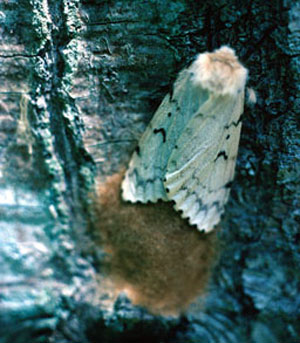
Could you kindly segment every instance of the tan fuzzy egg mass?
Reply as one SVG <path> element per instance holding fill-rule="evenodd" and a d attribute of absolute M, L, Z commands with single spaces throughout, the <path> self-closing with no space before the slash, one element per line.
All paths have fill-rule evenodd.
<path fill-rule="evenodd" d="M 219 49 L 211 53 L 205 52 L 207 53 L 200 54 L 191 66 L 191 70 L 195 84 L 199 85 L 203 88 L 208 90 L 218 95 L 229 95 L 236 96 L 238 92 L 242 91 L 245 86 L 248 72 L 238 60 L 234 50 L 226 46 L 224 46 Z"/>
<path fill-rule="evenodd" d="M 95 229 L 100 236 L 99 243 L 108 256 L 102 264 L 101 272 L 105 274 L 108 280 L 112 282 L 112 288 L 117 292 L 125 292 L 133 304 L 143 306 L 153 313 L 167 315 L 177 315 L 186 310 L 191 303 L 200 295 L 205 293 L 211 272 L 218 256 L 218 244 L 216 233 L 201 234 L 176 214 L 172 207 L 172 203 L 160 202 L 156 204 L 129 204 L 120 200 L 120 186 L 124 173 L 119 173 L 107 178 L 105 182 L 98 185 L 98 201 L 96 202 L 97 222 Z"/>

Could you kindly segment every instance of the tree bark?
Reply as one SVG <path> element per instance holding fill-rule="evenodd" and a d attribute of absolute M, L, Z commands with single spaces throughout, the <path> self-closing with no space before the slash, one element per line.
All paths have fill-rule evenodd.
<path fill-rule="evenodd" d="M 299 339 L 299 272 L 300 256 L 297 241 L 299 237 L 299 121 L 297 117 L 299 86 L 299 4 L 289 0 L 239 2 L 218 0 L 201 2 L 186 0 L 121 1 L 63 0 L 0 0 L 0 66 L 1 70 L 0 101 L 0 343 L 21 342 L 203 342 L 296 343 Z M 234 184 L 218 236 L 222 249 L 202 306 L 190 307 L 180 318 L 152 314 L 143 308 L 134 305 L 122 294 L 108 308 L 101 267 L 106 258 L 95 237 L 95 227 L 102 225 L 93 220 L 93 196 L 95 181 L 122 170 L 127 164 L 138 139 L 180 70 L 194 59 L 197 53 L 217 48 L 222 45 L 232 46 L 249 72 L 249 86 L 255 89 L 259 102 L 253 107 L 246 106 Z"/>

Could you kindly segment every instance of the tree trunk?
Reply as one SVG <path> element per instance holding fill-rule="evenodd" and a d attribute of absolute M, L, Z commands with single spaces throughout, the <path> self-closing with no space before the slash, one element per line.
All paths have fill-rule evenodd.
<path fill-rule="evenodd" d="M 206 1 L 174 0 L 170 1 L 64 0 L 0 0 L 0 65 L 1 69 L 0 102 L 0 343 L 47 342 L 203 342 L 296 343 L 299 339 L 299 272 L 300 256 L 297 241 L 299 237 L 299 144 L 297 112 L 299 85 L 299 4 L 289 0 L 267 1 Z M 249 86 L 255 89 L 259 102 L 253 107 L 246 107 L 233 189 L 218 235 L 220 250 L 218 259 L 212 270 L 212 262 L 207 262 L 212 274 L 205 292 L 178 316 L 165 316 L 132 304 L 122 292 L 116 299 L 108 299 L 110 290 L 105 277 L 107 252 L 99 243 L 98 234 L 108 220 L 94 214 L 95 180 L 103 182 L 107 176 L 120 173 L 126 166 L 141 134 L 180 70 L 194 59 L 197 53 L 217 48 L 222 45 L 232 46 L 249 72 Z M 216 240 L 204 237 L 204 248 Z M 96 211 L 108 211 L 103 204 Z"/>

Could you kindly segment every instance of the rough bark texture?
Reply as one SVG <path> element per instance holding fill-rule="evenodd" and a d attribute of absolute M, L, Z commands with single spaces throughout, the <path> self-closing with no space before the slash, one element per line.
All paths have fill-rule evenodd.
<path fill-rule="evenodd" d="M 299 343 L 299 274 L 300 256 L 297 241 L 299 237 L 299 119 L 297 111 L 299 107 L 299 3 L 287 0 L 266 1 L 258 0 L 250 1 L 221 0 L 200 2 L 191 0 L 153 1 L 81 0 L 0 0 L 0 7 L 0 79 L 0 342 L 148 342 L 255 343 Z M 196 53 L 216 48 L 223 44 L 233 46 L 250 73 L 250 85 L 257 91 L 258 105 L 245 111 L 235 182 L 219 236 L 223 249 L 213 275 L 204 306 L 177 318 L 150 315 L 145 309 L 133 306 L 121 295 L 110 310 L 101 294 L 101 249 L 95 246 L 90 228 L 90 202 L 94 179 L 120 171 L 128 161 L 138 138 L 180 69 L 192 60 Z"/>

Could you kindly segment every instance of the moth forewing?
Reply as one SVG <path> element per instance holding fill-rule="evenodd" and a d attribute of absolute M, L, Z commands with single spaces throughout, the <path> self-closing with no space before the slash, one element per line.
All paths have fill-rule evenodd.
<path fill-rule="evenodd" d="M 142 136 L 132 157 L 122 185 L 122 196 L 124 200 L 132 202 L 155 202 L 158 200 L 168 200 L 163 183 L 166 167 L 171 153 L 176 147 L 176 142 L 189 119 L 199 107 L 207 98 L 207 92 L 203 92 L 203 97 L 200 97 L 198 92 L 192 81 L 192 75 L 188 70 L 184 70 L 180 74 L 174 85 L 173 93 L 166 96 L 154 115 L 146 130 Z"/>

